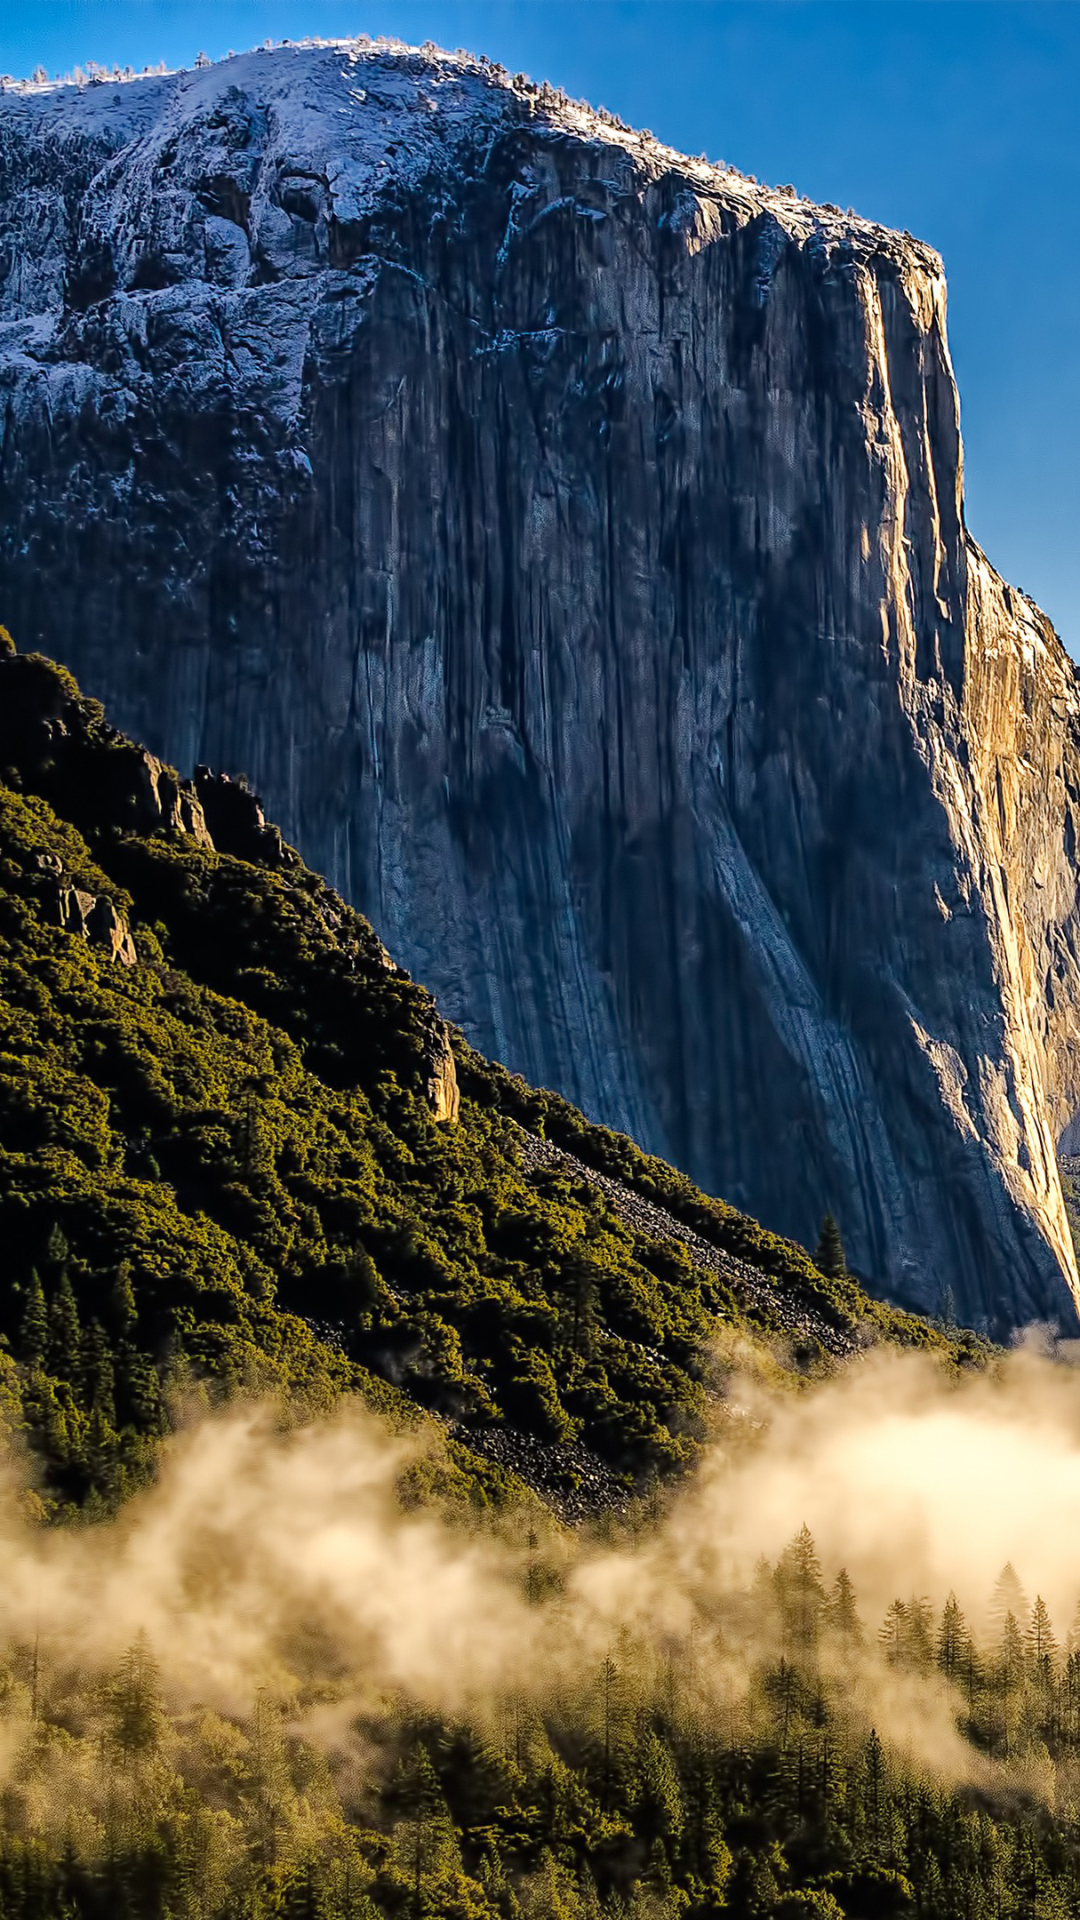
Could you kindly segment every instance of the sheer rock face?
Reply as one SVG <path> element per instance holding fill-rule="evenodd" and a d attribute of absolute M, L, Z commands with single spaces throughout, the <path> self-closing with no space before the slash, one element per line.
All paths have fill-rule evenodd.
<path fill-rule="evenodd" d="M 960 1317 L 1000 1330 L 1041 1315 L 1071 1320 L 1078 1285 L 1054 1151 L 1080 1131 L 1080 980 L 1075 847 L 1080 788 L 1080 705 L 1073 669 L 1044 617 L 999 580 L 963 532 L 960 444 L 940 260 L 917 242 L 679 156 L 584 110 L 462 59 L 356 46 L 284 48 L 190 74 L 79 89 L 8 89 L 0 114 L 0 615 L 19 639 L 63 657 L 131 730 L 174 759 L 245 767 L 286 833 L 351 896 L 478 1045 L 685 1166 L 699 1180 L 804 1243 L 831 1206 L 855 1268 L 905 1303 L 933 1310 L 948 1289 Z"/>

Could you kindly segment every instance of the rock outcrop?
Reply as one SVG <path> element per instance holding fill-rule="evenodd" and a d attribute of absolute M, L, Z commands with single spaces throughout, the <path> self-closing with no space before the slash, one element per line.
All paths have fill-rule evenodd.
<path fill-rule="evenodd" d="M 220 851 L 259 863 L 278 867 L 299 865 L 299 855 L 286 845 L 278 828 L 266 820 L 261 802 L 248 785 L 225 774 L 214 775 L 210 768 L 200 765 L 195 770 L 194 787 L 198 806 L 214 845 Z"/>
<path fill-rule="evenodd" d="M 449 1033 L 444 1022 L 436 1018 L 432 1023 L 429 1042 L 425 1055 L 425 1092 L 428 1105 L 436 1121 L 451 1123 L 458 1119 L 460 1108 L 460 1097 L 455 1064 Z"/>
<path fill-rule="evenodd" d="M 355 988 L 349 1059 L 334 1048 L 334 1070 L 349 1075 L 389 1072 L 399 1089 L 425 1100 L 435 1121 L 453 1123 L 459 1117 L 460 1099 L 450 1031 L 426 989 L 413 984 L 363 918 L 310 871 L 264 815 L 261 803 L 245 782 L 198 767 L 190 782 L 108 723 L 99 702 L 82 696 L 69 670 L 40 655 L 21 658 L 12 644 L 0 647 L 0 786 L 9 785 L 31 804 L 14 822 L 2 864 L 4 885 L 33 899 L 44 921 L 105 950 L 108 959 L 131 967 L 140 961 L 129 918 L 135 899 L 120 886 L 114 895 L 99 888 L 110 876 L 74 849 L 75 873 L 58 851 L 34 845 L 34 808 L 42 801 L 53 816 L 70 821 L 106 866 L 124 861 L 138 841 L 171 842 L 166 869 L 178 853 L 182 893 L 190 905 L 220 868 L 216 860 L 195 880 L 184 858 L 195 849 L 278 871 L 294 944 L 333 953 L 331 972 Z M 223 942 L 247 958 L 258 945 L 265 898 L 252 921 L 243 922 L 251 903 L 227 913 Z M 393 1046 L 395 1022 L 410 1036 L 402 1049 Z M 391 975 L 392 997 L 386 998 L 384 975 Z M 160 911 L 167 891 L 154 897 Z"/>
<path fill-rule="evenodd" d="M 65 875 L 61 858 L 52 852 L 38 852 L 34 857 L 32 865 L 35 892 L 41 897 L 47 920 L 69 932 L 80 935 L 90 943 L 104 947 L 111 959 L 128 966 L 136 964 L 138 956 L 128 923 L 113 899 L 105 895 L 96 895 L 75 884 Z"/>
<path fill-rule="evenodd" d="M 133 938 L 126 922 L 111 899 L 106 896 L 99 897 L 73 886 L 57 885 L 52 900 L 56 923 L 69 932 L 79 934 L 91 944 L 103 947 L 109 958 L 127 966 L 136 965 L 137 955 Z"/>
<path fill-rule="evenodd" d="M 622 1128 L 778 1229 L 807 1241 L 831 1206 L 856 1269 L 903 1302 L 1003 1329 L 1037 1316 L 1073 1320 L 1078 1282 L 1054 1150 L 1080 1126 L 1080 978 L 1076 874 L 1080 707 L 1073 668 L 1043 616 L 999 580 L 964 532 L 958 403 L 947 351 L 942 263 L 919 242 L 672 152 L 610 120 L 463 57 L 347 44 L 277 49 L 198 72 L 80 88 L 8 88 L 0 103 L 0 614 L 20 641 L 66 658 L 130 729 L 175 760 L 246 766 L 286 831 L 357 904 L 479 1046 Z"/>

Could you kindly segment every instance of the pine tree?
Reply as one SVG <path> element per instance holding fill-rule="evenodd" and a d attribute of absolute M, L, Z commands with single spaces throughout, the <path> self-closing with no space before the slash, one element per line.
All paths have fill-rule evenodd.
<path fill-rule="evenodd" d="M 1053 1684 L 1058 1650 L 1048 1610 L 1041 1596 L 1037 1596 L 1033 1606 L 1025 1638 L 1027 1651 L 1036 1682 L 1045 1691 L 1049 1691 Z"/>
<path fill-rule="evenodd" d="M 1000 1637 L 998 1655 L 1002 1674 L 1008 1685 L 1015 1686 L 1022 1678 L 1024 1666 L 1024 1639 L 1015 1616 L 1010 1611 L 1005 1617 Z"/>
<path fill-rule="evenodd" d="M 1080 1648 L 1073 1647 L 1066 1657 L 1064 1692 L 1070 1735 L 1074 1740 L 1080 1737 Z"/>
<path fill-rule="evenodd" d="M 159 1433 L 165 1430 L 166 1414 L 161 1385 L 157 1370 L 149 1356 L 128 1345 L 121 1348 L 115 1370 L 115 1396 L 117 1401 L 118 1424 L 131 1424 L 141 1433 Z"/>
<path fill-rule="evenodd" d="M 635 1811 L 635 1828 L 649 1841 L 674 1842 L 681 1838 L 684 1825 L 684 1813 L 679 1778 L 670 1750 L 653 1729 L 649 1728 L 638 1746 L 637 1755 L 638 1782 Z"/>
<path fill-rule="evenodd" d="M 755 1564 L 750 1595 L 753 1612 L 754 1625 L 758 1642 L 763 1645 L 771 1645 L 778 1627 L 778 1599 L 776 1574 L 767 1559 L 762 1554 Z"/>
<path fill-rule="evenodd" d="M 897 1598 L 890 1604 L 878 1634 L 878 1640 L 889 1664 L 897 1666 L 903 1664 L 907 1635 L 906 1605 Z"/>
<path fill-rule="evenodd" d="M 288 1779 L 280 1713 L 261 1687 L 257 1693 L 251 1740 L 251 1764 L 256 1832 L 256 1851 L 260 1864 L 268 1868 L 276 1863 L 280 1833 L 288 1794 Z"/>
<path fill-rule="evenodd" d="M 58 1397 L 57 1383 L 39 1369 L 31 1378 L 24 1390 L 23 1402 L 30 1430 L 47 1465 L 53 1473 L 62 1473 L 72 1462 L 79 1452 L 77 1437 L 73 1436 L 66 1408 Z"/>
<path fill-rule="evenodd" d="M 976 1706 L 985 1678 L 983 1668 L 972 1636 L 968 1633 L 960 1658 L 959 1677 L 965 1693 L 969 1728 L 974 1726 Z"/>
<path fill-rule="evenodd" d="M 602 1738 L 601 1804 L 605 1812 L 610 1810 L 612 1777 L 618 1734 L 619 1708 L 619 1671 L 609 1655 L 603 1662 L 600 1679 L 601 1726 Z"/>
<path fill-rule="evenodd" d="M 863 1626 L 858 1614 L 854 1587 L 846 1568 L 841 1568 L 834 1584 L 828 1605 L 828 1620 L 833 1630 L 850 1646 L 862 1644 L 864 1636 Z"/>
<path fill-rule="evenodd" d="M 961 1676 L 970 1641 L 965 1620 L 954 1593 L 950 1592 L 942 1614 L 938 1634 L 936 1654 L 938 1666 L 949 1680 L 958 1680 Z"/>
<path fill-rule="evenodd" d="M 19 1335 L 19 1356 L 28 1367 L 37 1368 L 43 1364 L 48 1344 L 48 1315 L 44 1293 L 39 1275 L 36 1268 L 32 1270 Z"/>
<path fill-rule="evenodd" d="M 888 1776 L 883 1747 L 875 1728 L 871 1727 L 864 1754 L 864 1789 L 867 1818 L 875 1844 L 881 1835 L 888 1784 Z"/>
<path fill-rule="evenodd" d="M 710 1888 L 718 1890 L 723 1887 L 731 1870 L 732 1858 L 724 1836 L 723 1817 L 716 1777 L 707 1753 L 695 1750 L 683 1775 L 683 1801 L 686 1809 L 684 1847 L 692 1871 Z"/>
<path fill-rule="evenodd" d="M 117 1269 L 111 1293 L 110 1306 L 110 1316 L 117 1338 L 122 1341 L 130 1339 L 134 1333 L 137 1319 L 137 1307 L 132 1282 L 130 1261 L 123 1261 Z"/>
<path fill-rule="evenodd" d="M 56 1376 L 74 1385 L 80 1377 L 81 1341 L 78 1311 L 67 1270 L 65 1265 L 49 1309 L 49 1330 L 47 1353 L 49 1370 Z"/>
<path fill-rule="evenodd" d="M 160 1694 L 160 1675 L 145 1637 L 141 1634 L 125 1655 L 109 1693 L 109 1740 L 126 1768 L 154 1753 L 160 1741 L 164 1726 L 164 1714 Z"/>
<path fill-rule="evenodd" d="M 905 1645 L 904 1650 L 905 1664 L 915 1670 L 927 1670 L 934 1661 L 933 1614 L 931 1604 L 927 1598 L 911 1596 L 905 1611 Z"/>
<path fill-rule="evenodd" d="M 954 1330 L 957 1324 L 955 1298 L 951 1286 L 946 1285 L 942 1291 L 938 1304 L 937 1319 L 944 1331 L 949 1332 Z"/>
<path fill-rule="evenodd" d="M 1000 1638 L 1007 1615 L 1012 1614 L 1016 1621 L 1027 1619 L 1029 1606 L 1020 1580 L 1011 1562 L 1007 1562 L 995 1583 L 990 1602 L 990 1613 L 996 1634 Z"/>
<path fill-rule="evenodd" d="M 815 1646 L 827 1603 L 815 1543 L 805 1522 L 781 1557 L 776 1574 L 776 1590 L 785 1634 L 796 1649 L 806 1652 Z"/>
<path fill-rule="evenodd" d="M 58 1223 L 54 1223 L 50 1231 L 46 1249 L 46 1268 L 48 1276 L 54 1285 L 58 1285 L 62 1275 L 66 1272 L 70 1251 L 67 1239 Z"/>
<path fill-rule="evenodd" d="M 438 1913 L 439 1903 L 432 1904 L 428 1897 L 436 1883 L 461 1869 L 461 1857 L 455 1829 L 437 1776 L 426 1748 L 418 1743 L 407 1766 L 399 1776 L 399 1790 L 408 1807 L 408 1820 L 396 1833 L 398 1857 L 410 1883 L 409 1920 L 418 1920 L 426 1913 Z"/>
<path fill-rule="evenodd" d="M 87 1510 L 106 1513 L 117 1491 L 117 1437 L 112 1425 L 106 1418 L 100 1407 L 94 1406 L 86 1426 L 83 1454 L 86 1470 L 92 1488 L 87 1503 Z"/>
<path fill-rule="evenodd" d="M 1009 1755 L 1011 1748 L 1011 1709 L 1023 1679 L 1024 1671 L 1024 1639 L 1015 1616 L 1011 1611 L 1006 1614 L 1002 1627 L 998 1652 L 998 1684 L 1002 1699 L 1002 1722 L 1005 1756 Z"/>
<path fill-rule="evenodd" d="M 114 1427 L 116 1422 L 114 1393 L 115 1385 L 113 1358 L 107 1335 L 100 1322 L 95 1318 L 82 1336 L 80 1374 L 83 1399 L 87 1411 L 99 1413 L 107 1427 Z"/>
<path fill-rule="evenodd" d="M 829 1210 L 822 1220 L 817 1247 L 814 1256 L 814 1264 L 826 1278 L 837 1280 L 846 1277 L 847 1265 L 840 1232 L 835 1219 Z"/>

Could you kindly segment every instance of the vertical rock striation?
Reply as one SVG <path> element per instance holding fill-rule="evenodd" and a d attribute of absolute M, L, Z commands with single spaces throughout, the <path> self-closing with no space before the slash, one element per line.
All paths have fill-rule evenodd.
<path fill-rule="evenodd" d="M 1054 1150 L 1080 1128 L 1080 980 L 1076 872 L 1080 705 L 1073 668 L 1043 616 L 1000 581 L 964 532 L 957 395 L 948 359 L 942 263 L 918 242 L 707 165 L 467 58 L 350 43 L 245 56 L 204 72 L 78 89 L 9 88 L 0 102 L 0 613 L 21 641 L 60 655 L 135 733 L 179 761 L 246 766 L 290 838 L 350 896 L 482 1048 L 633 1134 L 774 1227 L 807 1241 L 830 1205 L 857 1270 L 907 1304 L 934 1310 L 948 1289 L 961 1317 L 1000 1331 L 1035 1317 L 1073 1318 L 1078 1284 Z"/>

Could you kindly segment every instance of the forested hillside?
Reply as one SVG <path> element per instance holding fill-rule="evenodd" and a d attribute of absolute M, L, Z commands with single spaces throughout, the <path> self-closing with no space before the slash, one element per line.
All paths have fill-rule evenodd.
<path fill-rule="evenodd" d="M 204 776 L 190 788 L 119 734 L 53 663 L 8 652 L 0 660 L 0 1225 L 7 1276 L 2 1305 L 9 1386 L 45 1463 L 47 1496 L 58 1503 L 111 1502 L 143 1474 L 171 1386 L 191 1373 L 220 1387 L 276 1386 L 317 1406 L 376 1381 L 469 1431 L 511 1425 L 552 1443 L 581 1438 L 634 1489 L 689 1462 L 705 1428 L 707 1346 L 717 1324 L 783 1327 L 794 1295 L 835 1327 L 921 1342 L 937 1337 L 920 1322 L 871 1302 L 850 1281 L 824 1278 L 801 1251 L 698 1192 L 682 1177 L 456 1043 L 457 1065 L 431 999 L 395 967 L 366 924 L 284 847 L 243 785 Z M 683 1249 L 627 1230 L 597 1190 L 555 1169 L 529 1172 L 521 1163 L 519 1124 L 550 1136 L 671 1208 L 766 1280 L 751 1299 L 691 1265 Z M 498 1489 L 472 1458 L 475 1497 Z M 809 1335 L 801 1363 L 824 1357 Z"/>
<path fill-rule="evenodd" d="M 175 1426 L 199 1405 L 275 1396 L 281 1427 L 305 1426 L 357 1395 L 396 1433 L 432 1418 L 398 1482 L 404 1508 L 444 1515 L 447 1539 L 497 1539 L 509 1554 L 502 1581 L 544 1637 L 568 1606 L 566 1513 L 601 1511 L 609 1539 L 644 1540 L 724 1415 L 736 1361 L 800 1395 L 858 1348 L 886 1342 L 924 1349 L 953 1372 L 986 1361 L 978 1342 L 894 1312 L 550 1095 L 532 1090 L 468 1049 L 354 914 L 283 843 L 244 784 L 201 770 L 187 783 L 121 736 L 61 668 L 0 643 L 0 1410 L 21 1493 L 6 1522 L 8 1607 L 22 1595 L 23 1534 L 123 1541 Z M 459 1714 L 403 1692 L 362 1695 L 315 1625 L 244 1702 L 182 1700 L 171 1691 L 168 1649 L 138 1638 L 113 1666 L 88 1668 L 24 1608 L 0 1657 L 0 1916 L 177 1916 L 565 1916 L 567 1920 L 730 1913 L 740 1920 L 1067 1915 L 1080 1904 L 1075 1794 L 1080 1724 L 1080 1651 L 1006 1578 L 989 1631 L 969 1631 L 954 1601 L 904 1596 L 880 1624 L 805 1532 L 751 1582 L 696 1601 L 692 1624 L 654 1639 L 626 1628 L 543 1688 L 526 1669 Z M 969 1757 L 950 1785 L 882 1738 L 853 1676 L 872 1672 L 917 1704 L 932 1697 Z M 330 1707 L 352 1721 L 348 1737 L 318 1733 Z"/>

